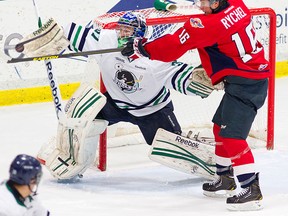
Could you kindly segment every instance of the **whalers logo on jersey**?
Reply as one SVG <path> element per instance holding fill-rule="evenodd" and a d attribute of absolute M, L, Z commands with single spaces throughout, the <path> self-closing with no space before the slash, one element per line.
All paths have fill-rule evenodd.
<path fill-rule="evenodd" d="M 126 93 L 133 93 L 137 91 L 138 90 L 140 90 L 139 85 L 139 81 L 134 74 L 126 70 L 122 69 L 120 70 L 118 70 L 115 75 L 114 80 L 113 80 L 122 91 Z"/>
<path fill-rule="evenodd" d="M 190 23 L 192 27 L 197 28 L 204 28 L 204 24 L 203 26 L 202 21 L 198 18 L 190 18 Z"/>

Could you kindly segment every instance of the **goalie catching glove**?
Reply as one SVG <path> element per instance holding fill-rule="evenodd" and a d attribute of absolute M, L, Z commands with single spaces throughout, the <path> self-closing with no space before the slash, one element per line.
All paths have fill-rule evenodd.
<path fill-rule="evenodd" d="M 96 153 L 99 137 L 100 134 L 104 132 L 108 124 L 108 122 L 104 120 L 94 120 L 95 117 L 105 104 L 106 100 L 105 96 L 101 94 L 98 90 L 90 86 L 81 86 L 73 95 L 67 103 L 65 109 L 67 120 L 65 121 L 59 121 L 57 134 L 56 145 L 52 143 L 49 145 L 43 146 L 37 156 L 48 169 L 52 175 L 58 179 L 71 179 L 84 173 L 94 162 L 96 157 Z"/>
<path fill-rule="evenodd" d="M 51 18 L 45 23 L 44 23 L 42 27 L 35 31 L 31 34 L 23 38 L 20 42 L 16 47 L 17 52 L 18 51 L 22 51 L 26 56 L 31 57 L 41 56 L 54 54 L 58 54 L 62 51 L 67 48 L 67 46 L 71 43 L 66 38 L 64 35 L 64 32 L 61 26 L 58 25 L 53 18 Z"/>

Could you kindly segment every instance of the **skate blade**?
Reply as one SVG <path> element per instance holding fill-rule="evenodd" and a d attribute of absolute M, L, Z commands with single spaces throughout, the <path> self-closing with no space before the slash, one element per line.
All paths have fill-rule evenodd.
<path fill-rule="evenodd" d="M 236 191 L 234 190 L 220 190 L 215 192 L 203 191 L 203 193 L 204 195 L 209 197 L 218 198 L 224 198 L 231 197 L 235 195 L 236 195 Z"/>
<path fill-rule="evenodd" d="M 227 204 L 227 209 L 231 211 L 255 211 L 263 209 L 263 206 L 261 200 L 256 200 L 258 201 L 252 201 L 245 203 L 240 203 L 236 204 L 232 203 L 233 204 Z"/>

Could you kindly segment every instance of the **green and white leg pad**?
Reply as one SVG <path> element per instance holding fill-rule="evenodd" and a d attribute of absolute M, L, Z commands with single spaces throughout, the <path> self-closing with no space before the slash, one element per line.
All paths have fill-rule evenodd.
<path fill-rule="evenodd" d="M 149 158 L 154 161 L 174 169 L 190 174 L 195 174 L 195 175 L 209 179 L 215 179 L 216 166 L 215 159 L 215 143 L 199 141 L 200 140 L 191 139 L 172 133 L 160 128 L 157 132 L 155 136 L 149 152 Z"/>
<path fill-rule="evenodd" d="M 70 179 L 80 174 L 83 174 L 93 163 L 95 159 L 100 134 L 104 132 L 108 124 L 108 122 L 104 120 L 93 120 L 106 103 L 106 98 L 96 88 L 86 85 L 80 87 L 69 100 L 65 108 L 66 118 L 59 120 L 56 142 L 56 145 L 43 147 L 38 154 L 38 158 L 42 161 L 54 177 L 61 179 Z"/>

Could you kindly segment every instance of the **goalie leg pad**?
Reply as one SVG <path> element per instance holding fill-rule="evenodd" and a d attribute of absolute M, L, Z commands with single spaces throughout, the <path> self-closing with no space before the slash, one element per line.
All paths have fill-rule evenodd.
<path fill-rule="evenodd" d="M 45 163 L 45 165 L 53 176 L 58 179 L 71 179 L 75 177 L 80 174 L 83 174 L 89 167 L 89 165 L 79 165 L 73 160 L 71 155 L 65 153 L 60 151 L 59 149 L 54 149 L 47 159 Z"/>
<path fill-rule="evenodd" d="M 169 167 L 189 174 L 193 174 L 209 179 L 215 179 L 216 166 L 215 157 L 214 150 L 215 152 L 215 143 L 207 143 L 191 139 L 172 133 L 160 128 L 157 132 L 154 139 L 149 152 L 149 158 L 154 161 Z"/>
<path fill-rule="evenodd" d="M 106 102 L 106 97 L 99 91 L 93 86 L 86 84 L 85 85 L 81 85 L 72 96 L 67 103 L 65 107 L 65 112 L 67 116 L 67 118 L 87 118 L 92 116 L 93 120 L 95 118 L 95 114 L 99 114 L 97 113 L 102 109 Z"/>
<path fill-rule="evenodd" d="M 58 127 L 57 140 L 57 148 L 63 152 L 71 154 L 73 159 L 79 164 L 85 164 L 90 157 L 86 158 L 85 150 L 91 144 L 87 144 L 91 133 L 91 127 L 98 128 L 96 131 L 98 135 L 102 133 L 107 127 L 107 123 L 105 120 L 101 120 L 93 121 L 96 116 L 106 103 L 106 97 L 95 88 L 87 85 L 83 85 L 78 89 L 67 103 L 65 109 L 67 120 L 66 119 L 59 121 Z"/>
<path fill-rule="evenodd" d="M 54 141 L 54 146 L 51 145 L 41 149 L 37 156 L 44 162 L 46 166 L 53 176 L 59 179 L 70 179 L 86 171 L 93 163 L 95 159 L 97 147 L 99 139 L 99 135 L 106 129 L 108 122 L 104 120 L 93 120 L 101 109 L 102 109 L 106 102 L 106 98 L 95 88 L 88 85 L 80 86 L 67 103 L 65 107 L 66 118 L 59 119 L 56 143 Z"/>
<path fill-rule="evenodd" d="M 60 151 L 57 147 L 56 149 L 56 144 L 55 139 L 48 143 L 43 145 L 37 155 L 37 159 L 41 162 L 41 164 L 45 165 L 48 170 L 51 174 L 54 177 L 58 179 L 69 179 L 73 178 L 79 174 L 83 173 L 86 169 L 86 167 L 84 166 L 77 166 L 77 164 L 72 159 L 71 155 L 65 153 Z"/>
<path fill-rule="evenodd" d="M 95 119 L 97 120 L 94 120 L 90 127 L 90 128 L 86 136 L 85 135 L 85 139 L 83 142 L 80 146 L 78 154 L 78 160 L 79 164 L 83 163 L 86 164 L 90 164 L 94 163 L 94 162 L 96 155 L 97 148 L 99 140 L 99 135 L 102 134 L 107 127 L 108 123 L 109 122 L 105 120 L 101 120 Z"/>
<path fill-rule="evenodd" d="M 63 151 L 56 147 L 56 143 L 52 142 L 47 145 L 43 145 L 38 154 L 38 158 L 42 164 L 46 166 L 49 171 L 55 178 L 60 179 L 71 179 L 77 176 L 81 175 L 93 164 L 96 157 L 97 148 L 99 139 L 99 135 L 107 128 L 108 122 L 104 120 L 94 120 L 91 125 L 85 137 L 80 145 L 79 152 L 78 156 L 81 163 L 76 162 L 73 158 L 71 154 Z M 77 132 L 75 136 L 77 137 Z"/>

